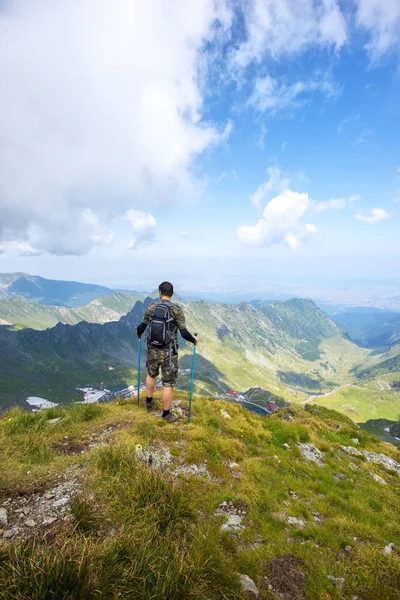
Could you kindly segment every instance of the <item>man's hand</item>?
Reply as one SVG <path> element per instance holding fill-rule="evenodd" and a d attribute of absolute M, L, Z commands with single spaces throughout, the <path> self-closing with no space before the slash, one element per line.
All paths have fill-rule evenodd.
<path fill-rule="evenodd" d="M 196 342 L 195 341 L 196 345 L 198 344 L 200 340 L 199 341 L 199 336 L 193 335 L 194 338 Z"/>

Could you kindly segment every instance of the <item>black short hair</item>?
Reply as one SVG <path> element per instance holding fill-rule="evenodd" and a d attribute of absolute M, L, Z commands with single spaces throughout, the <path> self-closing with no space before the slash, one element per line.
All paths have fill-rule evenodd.
<path fill-rule="evenodd" d="M 174 293 L 173 286 L 171 283 L 166 281 L 166 282 L 161 283 L 159 286 L 159 291 L 162 296 L 172 297 L 173 293 Z"/>

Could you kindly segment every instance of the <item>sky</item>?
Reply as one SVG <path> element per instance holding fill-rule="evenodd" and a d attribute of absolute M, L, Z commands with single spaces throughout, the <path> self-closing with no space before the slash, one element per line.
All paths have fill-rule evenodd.
<path fill-rule="evenodd" d="M 322 290 L 368 288 L 400 289 L 400 2 L 396 0 L 234 0 L 51 0 L 0 0 L 0 272 L 22 271 L 46 277 L 94 282 L 120 288 L 153 289 L 162 279 L 172 280 L 178 288 L 189 291 L 256 292 L 261 295 L 269 290 Z"/>

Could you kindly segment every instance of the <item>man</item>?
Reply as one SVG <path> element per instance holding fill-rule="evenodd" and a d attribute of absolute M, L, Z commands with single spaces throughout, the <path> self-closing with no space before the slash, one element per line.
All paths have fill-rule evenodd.
<path fill-rule="evenodd" d="M 163 409 L 162 418 L 167 422 L 171 423 L 177 420 L 171 409 L 173 387 L 176 383 L 178 374 L 178 329 L 184 339 L 194 344 L 198 344 L 199 338 L 190 334 L 186 328 L 185 317 L 182 309 L 178 305 L 170 303 L 173 295 L 173 285 L 168 282 L 162 282 L 159 287 L 160 302 L 155 302 L 149 305 L 140 324 L 137 329 L 137 334 L 140 339 L 150 322 L 150 330 L 147 363 L 148 374 L 146 380 L 146 409 L 151 412 L 153 405 L 153 395 L 157 376 L 161 367 L 163 391 Z M 172 340 L 162 346 L 157 340 L 152 344 L 152 331 L 157 329 L 152 325 L 157 323 L 159 327 L 159 331 L 163 331 L 165 337 L 165 329 L 168 328 L 168 335 L 163 339 Z M 156 321 L 156 309 L 162 315 L 163 307 L 160 312 L 160 304 L 169 307 L 164 312 L 168 317 L 163 325 L 162 316 Z"/>

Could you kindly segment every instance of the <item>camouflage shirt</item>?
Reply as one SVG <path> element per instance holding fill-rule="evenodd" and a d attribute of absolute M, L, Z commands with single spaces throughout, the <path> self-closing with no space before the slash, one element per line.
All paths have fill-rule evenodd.
<path fill-rule="evenodd" d="M 170 303 L 169 307 L 171 316 L 173 320 L 170 325 L 171 332 L 173 336 L 177 341 L 178 338 L 178 330 L 186 329 L 186 325 L 185 316 L 182 308 L 176 304 Z M 148 306 L 143 317 L 142 322 L 148 325 L 152 314 L 155 308 L 159 304 L 164 304 L 168 302 L 160 299 L 158 302 L 154 302 Z"/>

